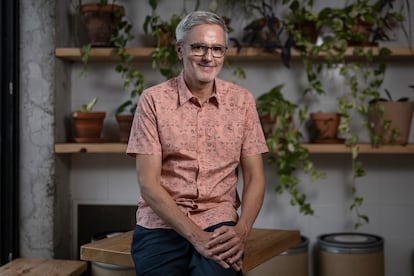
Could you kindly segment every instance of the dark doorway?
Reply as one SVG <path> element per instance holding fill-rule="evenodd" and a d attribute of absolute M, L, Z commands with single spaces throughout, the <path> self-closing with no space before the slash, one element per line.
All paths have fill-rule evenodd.
<path fill-rule="evenodd" d="M 129 231 L 134 229 L 135 223 L 135 214 L 137 206 L 121 205 L 78 205 L 78 227 L 77 231 L 78 235 L 78 246 L 91 242 L 93 238 L 100 239 L 97 237 L 111 233 Z M 76 252 L 81 252 L 78 248 Z"/>
<path fill-rule="evenodd" d="M 18 175 L 19 157 L 19 96 L 18 73 L 19 55 L 18 51 L 19 47 L 18 40 L 19 33 L 18 10 L 18 5 L 19 1 L 11 0 L 2 0 L 0 6 L 0 35 L 1 39 L 0 48 L 0 59 L 1 63 L 0 84 L 1 88 L 0 93 L 0 184 L 0 261 L 2 265 L 19 256 L 18 235 L 18 193 L 19 179 Z"/>

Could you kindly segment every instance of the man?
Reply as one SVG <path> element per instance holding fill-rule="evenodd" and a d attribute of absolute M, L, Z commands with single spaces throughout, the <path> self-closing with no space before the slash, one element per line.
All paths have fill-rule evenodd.
<path fill-rule="evenodd" d="M 127 153 L 136 157 L 136 166 L 141 196 L 136 214 L 137 222 L 131 247 L 137 275 L 241 275 L 243 253 L 246 240 L 261 207 L 264 194 L 264 179 L 262 153 L 268 151 L 258 116 L 253 95 L 247 90 L 232 83 L 221 80 L 217 76 L 223 65 L 228 39 L 226 25 L 221 18 L 210 12 L 197 11 L 187 15 L 176 28 L 176 50 L 184 68 L 179 76 L 145 90 L 140 97 L 131 132 Z M 240 202 L 236 190 L 239 164 L 243 174 L 243 187 L 240 217 L 237 212 Z"/>

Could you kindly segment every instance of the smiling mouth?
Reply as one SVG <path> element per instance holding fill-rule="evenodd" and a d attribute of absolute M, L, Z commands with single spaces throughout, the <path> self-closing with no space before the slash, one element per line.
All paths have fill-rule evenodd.
<path fill-rule="evenodd" d="M 201 63 L 197 64 L 202 68 L 209 69 L 211 68 L 212 69 L 218 66 L 215 64 Z"/>
<path fill-rule="evenodd" d="M 213 64 L 199 63 L 199 66 L 204 67 L 210 68 L 217 67 L 215 66 L 217 65 Z"/>

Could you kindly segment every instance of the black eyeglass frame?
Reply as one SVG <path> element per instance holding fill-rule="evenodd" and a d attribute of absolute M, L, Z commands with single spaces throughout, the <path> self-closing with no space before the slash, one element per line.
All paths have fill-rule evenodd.
<path fill-rule="evenodd" d="M 207 46 L 206 44 L 200 43 L 190 43 L 192 44 L 187 44 L 191 47 L 191 51 L 193 55 L 198 56 L 205 56 L 207 53 L 210 48 L 213 57 L 218 58 L 224 57 L 228 48 L 229 47 L 227 47 L 223 45 L 219 45 Z M 199 48 L 202 49 L 202 53 L 196 53 L 195 50 L 196 52 L 195 48 Z M 219 48 L 220 53 L 218 56 L 216 50 L 216 55 L 214 49 L 215 48 L 217 48 L 217 51 Z"/>

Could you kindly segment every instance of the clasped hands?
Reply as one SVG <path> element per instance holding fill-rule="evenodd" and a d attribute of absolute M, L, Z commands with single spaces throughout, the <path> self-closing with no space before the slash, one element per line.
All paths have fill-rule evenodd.
<path fill-rule="evenodd" d="M 238 232 L 236 227 L 228 226 L 224 226 L 217 228 L 214 232 L 210 233 L 209 239 L 206 245 L 207 257 L 214 260 L 226 269 L 232 267 L 234 270 L 239 271 L 242 269 L 242 257 L 244 253 L 245 241 L 245 237 L 242 233 Z"/>

